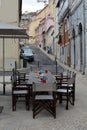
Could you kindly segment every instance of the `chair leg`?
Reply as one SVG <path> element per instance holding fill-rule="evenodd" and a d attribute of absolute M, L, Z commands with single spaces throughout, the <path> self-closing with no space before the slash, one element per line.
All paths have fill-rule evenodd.
<path fill-rule="evenodd" d="M 75 100 L 75 86 L 74 84 L 73 96 L 74 102 Z"/>
<path fill-rule="evenodd" d="M 14 103 L 13 94 L 12 97 L 12 111 L 14 111 Z"/>
<path fill-rule="evenodd" d="M 53 111 L 54 115 L 54 119 L 56 119 L 56 101 L 54 101 L 54 107 L 53 105 L 54 109 L 53 107 L 54 111 L 54 113 Z"/>
<path fill-rule="evenodd" d="M 73 91 L 72 98 L 72 103 L 73 101 L 72 105 L 74 105 L 75 97 L 75 93 Z"/>
<path fill-rule="evenodd" d="M 62 95 L 60 93 L 59 98 L 59 104 L 63 103 L 62 102 Z"/>
<path fill-rule="evenodd" d="M 27 99 L 25 99 L 26 101 L 26 110 L 30 110 L 30 100 L 28 96 L 24 97 Z"/>
<path fill-rule="evenodd" d="M 66 102 L 66 110 L 68 110 L 68 103 L 69 99 L 67 98 L 69 98 L 67 93 L 67 95 L 66 99 L 67 97 Z"/>
<path fill-rule="evenodd" d="M 12 111 L 16 111 L 16 97 L 14 96 L 12 96 Z"/>
<path fill-rule="evenodd" d="M 33 99 L 33 119 L 35 119 L 35 103 Z"/>
<path fill-rule="evenodd" d="M 75 102 L 74 97 L 74 93 L 72 93 L 69 95 L 70 99 L 68 99 L 71 105 L 74 105 L 74 100 Z"/>
<path fill-rule="evenodd" d="M 74 106 L 74 99 L 72 105 Z"/>

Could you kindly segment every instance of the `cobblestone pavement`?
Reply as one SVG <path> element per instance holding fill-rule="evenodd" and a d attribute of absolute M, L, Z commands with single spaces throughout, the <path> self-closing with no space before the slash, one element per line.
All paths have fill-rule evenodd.
<path fill-rule="evenodd" d="M 7 96 L 0 95 L 0 106 L 5 106 L 1 114 L 0 112 L 0 130 L 87 130 L 87 77 L 85 76 L 80 75 L 82 74 L 77 73 L 76 80 L 76 97 L 75 106 L 73 106 L 69 105 L 69 110 L 65 110 L 65 105 L 64 103 L 61 105 L 57 103 L 56 110 L 57 111 L 56 114 L 57 116 L 55 120 L 47 111 L 43 111 L 38 115 L 37 115 L 36 119 L 33 119 L 32 116 L 32 105 L 30 111 L 26 111 L 25 106 L 26 105 L 22 103 L 18 103 L 17 105 L 17 109 L 14 113 L 12 110 L 12 99 L 11 95 Z M 11 92 L 11 85 L 7 85 L 6 90 L 6 92 L 9 91 Z M 2 84 L 0 84 L 0 91 L 2 91 Z"/>

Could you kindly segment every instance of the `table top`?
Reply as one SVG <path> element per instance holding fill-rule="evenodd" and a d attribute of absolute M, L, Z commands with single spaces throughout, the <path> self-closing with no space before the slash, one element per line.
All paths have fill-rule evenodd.
<path fill-rule="evenodd" d="M 48 71 L 47 73 L 44 72 L 39 75 L 39 72 L 37 72 L 31 71 L 29 74 L 28 84 L 32 84 L 33 82 L 38 83 L 43 83 L 42 79 L 43 80 L 44 77 L 46 81 L 45 83 L 54 83 L 55 81 L 55 76 L 51 74 L 52 73 Z"/>

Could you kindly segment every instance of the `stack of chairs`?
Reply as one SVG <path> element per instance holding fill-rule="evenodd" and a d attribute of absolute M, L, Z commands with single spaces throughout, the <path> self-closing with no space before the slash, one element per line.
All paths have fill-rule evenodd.
<path fill-rule="evenodd" d="M 59 103 L 63 103 L 61 102 L 66 101 L 66 110 L 68 110 L 69 104 L 70 103 L 72 105 L 74 105 L 75 99 L 75 85 L 76 73 L 69 71 L 68 70 L 66 75 L 62 73 L 59 74 L 55 76 L 57 84 L 56 95 L 56 100 L 59 100 Z"/>
<path fill-rule="evenodd" d="M 15 111 L 16 111 L 16 106 L 19 101 L 21 101 L 25 102 L 26 106 L 26 110 L 29 110 L 30 108 L 30 95 L 29 86 L 27 86 L 27 81 L 25 73 L 21 73 L 14 69 L 12 71 L 11 81 L 12 87 L 12 110 Z"/>

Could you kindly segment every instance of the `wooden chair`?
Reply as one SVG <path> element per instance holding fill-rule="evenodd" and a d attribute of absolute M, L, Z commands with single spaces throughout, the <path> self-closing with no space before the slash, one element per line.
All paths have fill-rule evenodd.
<path fill-rule="evenodd" d="M 2 113 L 2 110 L 5 108 L 2 106 L 0 106 L 0 113 Z"/>
<path fill-rule="evenodd" d="M 17 73 L 18 79 L 18 83 L 20 84 L 26 81 L 26 73 L 21 72 L 17 71 L 18 75 Z"/>
<path fill-rule="evenodd" d="M 73 105 L 74 105 L 75 97 L 75 79 L 76 75 L 77 74 L 73 73 L 72 77 L 68 78 L 67 82 L 63 82 L 63 78 L 61 83 L 61 85 L 59 81 L 59 85 L 57 84 L 56 96 L 57 94 L 56 98 L 58 101 L 59 99 L 59 103 L 62 103 L 62 101 L 66 101 L 66 110 L 68 110 L 68 105 L 69 103 Z"/>
<path fill-rule="evenodd" d="M 69 76 L 62 73 L 57 73 L 59 74 L 55 75 L 55 79 L 56 79 L 57 86 L 61 86 L 63 84 L 67 84 L 69 78 L 70 80 L 70 77 Z"/>
<path fill-rule="evenodd" d="M 56 83 L 33 83 L 33 91 L 32 89 L 33 93 L 33 117 L 34 119 L 36 115 L 40 113 L 39 112 L 44 109 L 45 109 L 49 112 L 54 116 L 55 119 L 56 117 L 56 100 L 55 95 Z"/>
<path fill-rule="evenodd" d="M 24 101 L 26 105 L 26 110 L 29 110 L 30 108 L 30 96 L 29 87 L 27 85 L 23 84 L 19 84 L 18 80 L 17 82 L 17 76 L 15 72 L 11 77 L 12 89 L 12 110 L 15 111 L 16 109 L 16 105 L 18 101 Z"/>
<path fill-rule="evenodd" d="M 20 72 L 16 69 L 13 68 L 12 73 L 11 79 L 12 77 L 12 76 L 16 75 L 16 82 L 17 84 L 21 84 L 26 85 L 27 83 L 28 78 L 27 77 L 25 72 Z"/>

